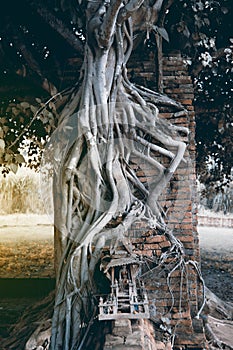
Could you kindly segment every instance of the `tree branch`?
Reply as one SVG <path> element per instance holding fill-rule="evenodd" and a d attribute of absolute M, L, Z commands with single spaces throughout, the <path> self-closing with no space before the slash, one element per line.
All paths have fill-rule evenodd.
<path fill-rule="evenodd" d="M 111 37 L 112 37 L 115 26 L 116 21 L 119 10 L 122 4 L 122 0 L 110 0 L 110 4 L 105 16 L 104 16 L 102 25 L 101 26 L 99 31 L 98 40 L 101 46 L 106 47 L 109 45 Z"/>
<path fill-rule="evenodd" d="M 142 86 L 136 85 L 134 85 L 134 88 L 142 95 L 145 100 L 145 101 L 149 102 L 152 101 L 159 106 L 164 106 L 174 108 L 175 110 L 184 111 L 184 113 L 187 113 L 185 107 L 180 103 L 168 97 L 167 95 L 152 91 Z"/>
<path fill-rule="evenodd" d="M 117 23 L 120 24 L 131 16 L 133 12 L 134 12 L 140 8 L 140 7 L 144 1 L 145 0 L 130 0 L 120 11 L 118 16 Z"/>
<path fill-rule="evenodd" d="M 30 49 L 27 48 L 19 32 L 16 33 L 13 25 L 11 25 L 13 33 L 13 40 L 15 45 L 22 54 L 22 55 L 30 68 L 39 78 L 41 82 L 42 88 L 46 91 L 51 95 L 55 95 L 57 93 L 57 89 L 53 83 L 48 81 L 48 79 L 44 76 L 39 64 L 32 53 L 31 53 Z"/>
<path fill-rule="evenodd" d="M 64 22 L 56 17 L 47 9 L 46 10 L 44 6 L 39 7 L 37 2 L 36 5 L 33 1 L 31 5 L 35 9 L 38 14 L 44 19 L 46 23 L 65 39 L 68 44 L 75 50 L 80 53 L 83 54 L 84 50 L 84 47 L 82 41 L 68 28 L 66 26 Z"/>

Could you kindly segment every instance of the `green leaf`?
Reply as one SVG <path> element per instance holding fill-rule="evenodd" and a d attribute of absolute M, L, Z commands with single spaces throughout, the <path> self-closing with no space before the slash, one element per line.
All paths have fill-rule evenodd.
<path fill-rule="evenodd" d="M 0 129 L 0 139 L 2 139 L 4 135 L 4 132 L 1 126 Z"/>
<path fill-rule="evenodd" d="M 2 139 L 0 139 L 0 148 L 3 152 L 5 148 L 5 141 Z"/>
<path fill-rule="evenodd" d="M 47 111 L 44 111 L 43 114 L 40 114 L 40 120 L 41 120 L 43 124 L 45 124 L 49 121 L 48 117 L 45 112 Z"/>
<path fill-rule="evenodd" d="M 30 106 L 28 102 L 21 102 L 20 105 L 25 109 L 29 108 Z"/>
<path fill-rule="evenodd" d="M 157 27 L 157 30 L 159 34 L 160 34 L 162 38 L 168 42 L 169 42 L 169 37 L 167 32 L 165 28 L 161 27 Z"/>
<path fill-rule="evenodd" d="M 6 153 L 4 157 L 6 162 L 11 162 L 13 158 L 13 154 L 11 153 Z"/>
<path fill-rule="evenodd" d="M 16 107 L 12 107 L 12 112 L 14 115 L 15 116 L 19 115 L 21 111 L 17 108 Z"/>
<path fill-rule="evenodd" d="M 48 117 L 51 121 L 52 120 L 54 119 L 54 115 L 50 112 L 48 113 Z"/>
<path fill-rule="evenodd" d="M 36 114 L 38 110 L 38 108 L 32 105 L 30 105 L 30 108 L 33 114 Z"/>
<path fill-rule="evenodd" d="M 8 121 L 8 119 L 4 117 L 0 117 L 0 121 L 2 125 L 3 123 L 3 125 L 7 123 Z"/>
<path fill-rule="evenodd" d="M 16 162 L 20 164 L 25 162 L 25 160 L 23 156 L 23 155 L 20 154 L 16 154 L 15 157 Z"/>
<path fill-rule="evenodd" d="M 2 152 L 0 148 L 0 163 L 1 165 L 4 161 L 4 157 L 2 156 L 4 156 L 4 152 L 3 151 Z"/>
<path fill-rule="evenodd" d="M 221 7 L 221 10 L 223 14 L 227 14 L 229 11 L 230 10 L 226 7 Z"/>
<path fill-rule="evenodd" d="M 18 164 L 12 163 L 11 162 L 10 166 L 9 166 L 11 171 L 16 174 L 18 169 Z"/>
<path fill-rule="evenodd" d="M 54 103 L 52 102 L 49 103 L 49 108 L 54 111 L 56 111 L 56 107 Z"/>

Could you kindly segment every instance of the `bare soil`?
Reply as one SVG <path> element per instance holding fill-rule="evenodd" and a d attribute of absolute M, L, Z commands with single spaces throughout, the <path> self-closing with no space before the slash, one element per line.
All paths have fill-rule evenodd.
<path fill-rule="evenodd" d="M 45 215 L 9 215 L 7 216 L 0 216 L 0 284 L 4 283 L 4 280 L 13 278 L 20 279 L 50 279 L 54 278 L 53 262 L 53 226 L 50 218 Z M 202 271 L 207 287 L 219 297 L 223 300 L 233 302 L 233 291 L 232 287 L 233 283 L 233 229 L 226 228 L 204 227 L 199 227 L 201 259 Z M 6 295 L 1 295 L 0 304 L 0 337 L 8 337 L 8 326 L 16 323 L 26 306 L 34 304 L 39 298 L 34 295 L 28 296 L 25 290 L 26 298 L 22 296 L 13 298 Z"/>
<path fill-rule="evenodd" d="M 220 298 L 225 301 L 233 302 L 233 291 L 232 287 L 233 283 L 233 228 L 229 228 L 203 227 L 198 227 L 200 243 L 201 261 L 202 273 L 206 284 L 208 288 Z"/>
<path fill-rule="evenodd" d="M 45 215 L 24 215 L 14 215 L 0 216 L 0 278 L 50 278 L 54 277 L 53 262 L 54 253 L 53 244 L 53 226 L 50 220 L 50 218 Z"/>
<path fill-rule="evenodd" d="M 54 278 L 53 261 L 53 225 L 50 217 L 46 215 L 28 215 L 21 214 L 15 215 L 0 216 L 0 278 Z M 200 246 L 202 271 L 206 284 L 212 291 L 222 299 L 228 301 L 233 301 L 233 291 L 232 287 L 233 279 L 233 229 L 227 228 L 205 227 L 199 227 Z"/>
<path fill-rule="evenodd" d="M 32 306 L 46 295 L 48 294 L 53 284 L 54 273 L 53 262 L 54 253 L 53 244 L 53 225 L 50 218 L 46 215 L 28 215 L 20 214 L 18 215 L 10 215 L 0 216 L 0 338 L 8 338 L 9 334 L 9 328 L 16 323 L 26 308 Z"/>

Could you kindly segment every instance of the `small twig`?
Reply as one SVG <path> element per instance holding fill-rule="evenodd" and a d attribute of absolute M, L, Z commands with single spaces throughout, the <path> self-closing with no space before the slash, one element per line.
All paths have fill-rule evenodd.
<path fill-rule="evenodd" d="M 186 262 L 186 265 L 190 264 L 191 265 L 194 267 L 198 274 L 198 276 L 203 286 L 203 301 L 201 306 L 197 313 L 196 318 L 199 319 L 201 313 L 205 305 L 206 301 L 205 286 L 205 282 L 203 278 L 200 270 L 197 264 L 197 262 L 190 260 Z"/>
<path fill-rule="evenodd" d="M 170 313 L 173 308 L 174 304 L 174 295 L 170 285 L 170 278 L 173 272 L 177 270 L 177 268 L 181 266 L 183 262 L 183 259 L 181 259 L 169 273 L 167 277 L 167 283 L 169 291 L 170 294 L 172 299 L 172 303 L 170 308 L 168 312 L 166 313 Z"/>
<path fill-rule="evenodd" d="M 24 129 L 12 143 L 11 143 L 7 149 L 11 149 L 21 138 L 25 133 L 27 131 L 28 131 L 32 124 L 37 118 L 39 114 L 43 111 L 50 102 L 58 96 L 60 96 L 62 95 L 61 91 L 53 96 L 48 100 L 46 102 L 44 106 L 40 107 L 33 117 L 31 121 L 26 125 Z"/>

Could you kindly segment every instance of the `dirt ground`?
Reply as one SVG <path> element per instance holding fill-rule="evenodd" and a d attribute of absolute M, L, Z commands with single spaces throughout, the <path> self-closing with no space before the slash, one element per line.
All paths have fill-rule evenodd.
<path fill-rule="evenodd" d="M 0 278 L 49 278 L 54 277 L 53 264 L 53 228 L 51 218 L 46 215 L 26 215 L 21 214 L 17 215 L 0 216 Z M 233 292 L 232 288 L 233 278 L 233 229 L 227 228 L 205 227 L 198 227 L 200 242 L 202 272 L 207 286 L 217 295 L 222 299 L 228 301 L 233 301 Z"/>
<path fill-rule="evenodd" d="M 28 279 L 32 278 L 49 279 L 54 278 L 53 261 L 53 226 L 50 218 L 46 216 L 34 215 L 9 215 L 7 216 L 0 216 L 0 284 L 6 279 L 16 278 L 21 279 Z M 199 226 L 199 231 L 201 258 L 202 272 L 207 287 L 214 293 L 223 300 L 233 302 L 233 291 L 232 287 L 233 283 L 233 229 L 226 228 L 204 227 Z M 33 305 L 37 299 L 20 298 L 20 302 L 15 298 L 10 298 L 5 295 L 0 301 L 0 318 L 4 319 L 0 324 L 0 338 L 8 336 L 7 327 L 16 322 L 18 318 L 22 313 L 26 305 Z M 226 339 L 226 331 L 231 338 L 233 326 L 231 323 L 229 330 L 223 329 L 224 339 Z"/>
<path fill-rule="evenodd" d="M 233 302 L 233 291 L 232 287 L 233 283 L 233 228 L 202 227 L 200 225 L 198 229 L 200 242 L 201 261 L 202 273 L 207 287 L 219 297 L 223 300 Z"/>
<path fill-rule="evenodd" d="M 0 216 L 0 278 L 49 278 L 54 277 L 53 264 L 53 227 L 49 218 L 45 215 L 22 215 L 14 215 Z"/>

